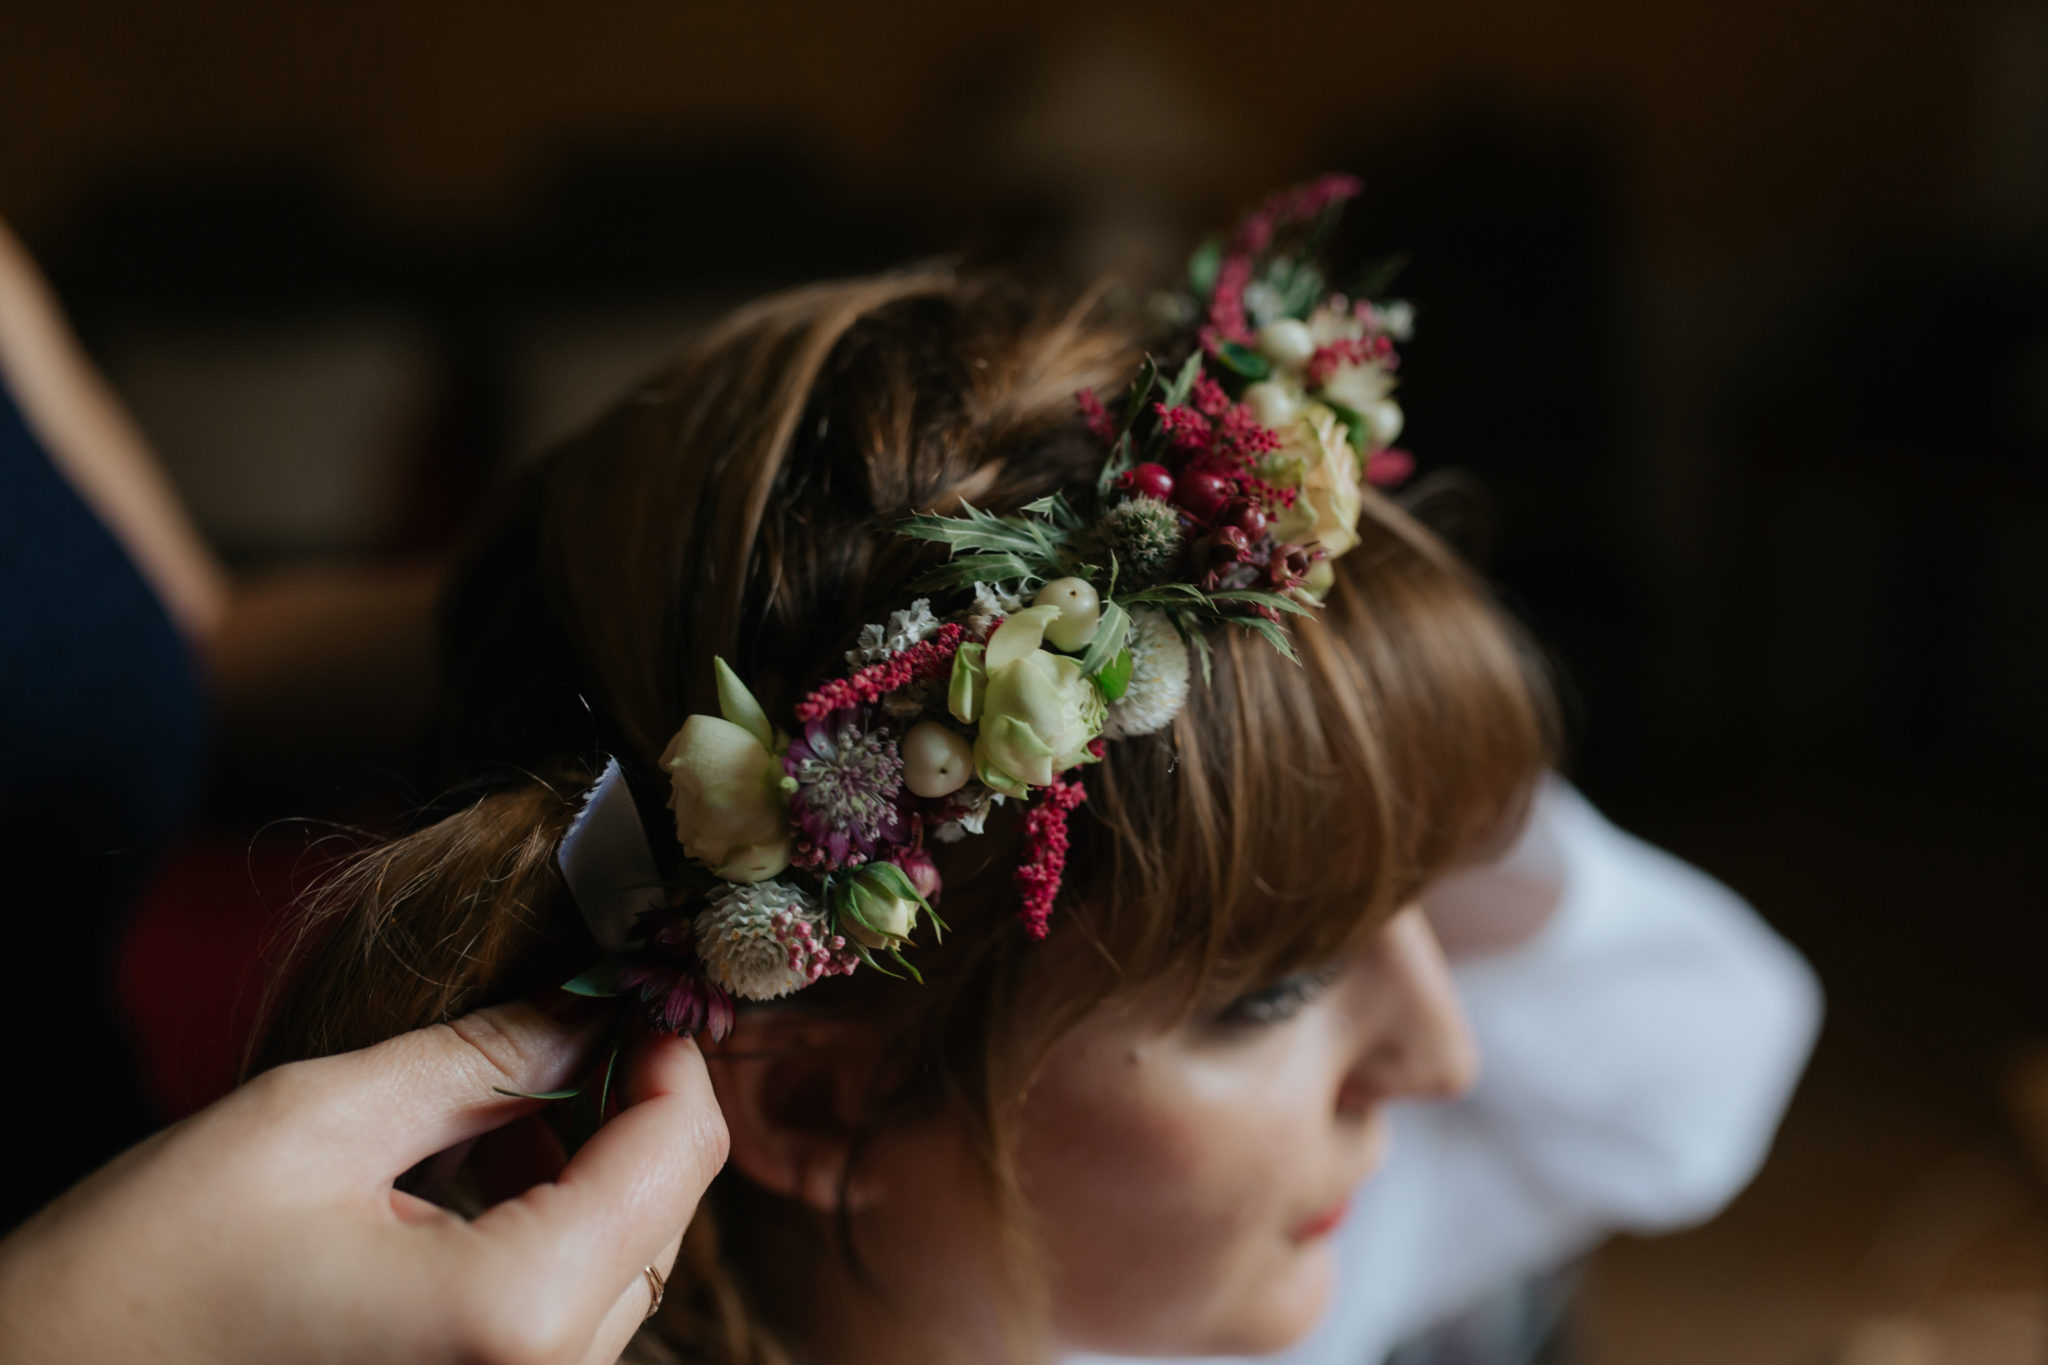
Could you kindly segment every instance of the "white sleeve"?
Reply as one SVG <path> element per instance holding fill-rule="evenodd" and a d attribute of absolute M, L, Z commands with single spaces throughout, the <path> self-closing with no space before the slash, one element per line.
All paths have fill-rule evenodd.
<path fill-rule="evenodd" d="M 1512 950 L 1457 965 L 1456 976 L 1479 1042 L 1483 1073 L 1473 1091 L 1455 1102 L 1393 1106 L 1393 1151 L 1379 1176 L 1361 1191 L 1339 1242 L 1340 1283 L 1330 1314 L 1306 1343 L 1273 1359 L 1293 1365 L 1356 1365 L 1377 1360 L 1406 1337 L 1519 1280 L 1577 1256 L 1613 1230 L 1656 1231 L 1707 1219 L 1748 1183 L 1763 1159 L 1818 1030 L 1821 994 L 1809 968 L 1740 898 L 1708 876 L 1616 829 L 1561 779 L 1551 781 L 1538 798 L 1529 833 L 1506 862 L 1526 862 L 1531 840 L 1547 841 L 1562 883 L 1557 912 L 1533 938 Z"/>

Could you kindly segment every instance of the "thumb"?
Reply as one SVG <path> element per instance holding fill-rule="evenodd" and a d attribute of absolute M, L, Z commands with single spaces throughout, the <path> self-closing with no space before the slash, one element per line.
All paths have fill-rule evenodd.
<path fill-rule="evenodd" d="M 427 1157 L 535 1111 L 544 1102 L 517 1096 L 541 1094 L 572 1086 L 588 1062 L 608 1010 L 560 1020 L 528 1000 L 482 1009 L 452 1022 L 411 1032 L 360 1051 L 280 1068 L 280 1080 L 306 1086 L 307 1117 L 315 1121 L 308 1154 L 361 1178 L 386 1182 Z M 579 997 L 564 998 L 578 1006 L 587 1006 Z M 303 1069 L 306 1074 L 295 1078 L 282 1075 Z"/>

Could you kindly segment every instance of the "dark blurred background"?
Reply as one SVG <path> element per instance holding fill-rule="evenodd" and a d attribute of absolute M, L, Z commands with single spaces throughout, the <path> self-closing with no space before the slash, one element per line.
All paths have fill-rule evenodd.
<path fill-rule="evenodd" d="M 1553 650 L 1573 704 L 1572 776 L 1618 820 L 1736 885 L 1815 962 L 1831 993 L 1830 1029 L 1769 1170 L 1728 1216 L 1692 1235 L 1609 1247 L 1592 1264 L 1573 1327 L 1575 1358 L 1598 1362 L 2018 1361 L 2048 1358 L 2048 1244 L 2040 1209 L 2048 1141 L 2048 846 L 2048 533 L 2048 7 L 2022 0 L 1675 0 L 1660 4 L 1213 5 L 591 4 L 549 8 L 452 0 L 367 0 L 351 5 L 0 4 L 0 211 L 28 241 L 217 547 L 251 576 L 312 564 L 405 565 L 444 553 L 495 472 L 575 425 L 717 308 L 773 285 L 963 249 L 1072 272 L 1165 277 L 1195 239 L 1268 189 L 1329 168 L 1366 178 L 1346 248 L 1359 259 L 1400 250 L 1420 325 L 1403 370 L 1409 444 L 1427 469 L 1469 470 L 1490 496 L 1479 538 L 1505 595 Z M 286 749 L 226 726 L 209 815 L 167 869 L 133 930 L 122 979 L 165 1111 L 190 1109 L 226 1084 L 260 941 L 326 820 L 371 824 L 421 797 L 404 760 L 338 726 Z"/>

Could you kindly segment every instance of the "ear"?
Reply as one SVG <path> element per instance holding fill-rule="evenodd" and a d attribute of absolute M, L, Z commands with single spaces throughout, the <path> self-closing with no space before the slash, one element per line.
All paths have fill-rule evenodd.
<path fill-rule="evenodd" d="M 719 1044 L 700 1039 L 729 1135 L 731 1164 L 757 1185 L 826 1213 L 872 1207 L 882 1195 L 871 1174 L 848 1176 L 876 1069 L 876 1050 L 872 1037 L 846 1023 L 772 1009 L 741 1011 L 730 1034 Z"/>

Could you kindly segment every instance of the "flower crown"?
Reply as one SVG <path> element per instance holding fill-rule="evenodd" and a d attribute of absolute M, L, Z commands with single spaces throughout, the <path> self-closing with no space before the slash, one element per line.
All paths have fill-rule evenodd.
<path fill-rule="evenodd" d="M 1106 459 L 1081 508 L 1057 492 L 1003 517 L 963 504 L 959 515 L 914 514 L 893 529 L 947 547 L 948 560 L 909 586 L 916 600 L 861 631 L 847 671 L 794 707 L 795 733 L 783 732 L 724 660 L 715 661 L 719 715 L 691 715 L 661 755 L 685 866 L 682 885 L 661 881 L 615 759 L 588 795 L 559 856 L 567 882 L 608 957 L 565 988 L 586 995 L 632 995 L 658 1030 L 724 1036 L 738 1000 L 772 1000 L 860 966 L 918 976 L 904 952 L 925 920 L 938 936 L 941 880 L 925 844 L 981 833 L 993 806 L 1020 802 L 1027 851 L 1015 872 L 1025 930 L 1044 938 L 1063 875 L 1069 813 L 1086 798 L 1077 770 L 1102 758 L 1105 742 L 1165 729 L 1189 696 L 1192 651 L 1208 681 L 1214 627 L 1248 629 L 1294 660 L 1283 615 L 1309 615 L 1331 583 L 1330 561 L 1356 545 L 1363 484 L 1393 485 L 1412 470 L 1391 391 L 1411 312 L 1331 293 L 1314 259 L 1358 182 L 1334 175 L 1271 197 L 1226 240 L 1206 242 L 1190 263 L 1185 289 L 1163 301 L 1184 335 L 1168 368 L 1148 358 L 1113 411 L 1091 390 L 1076 400 Z"/>

